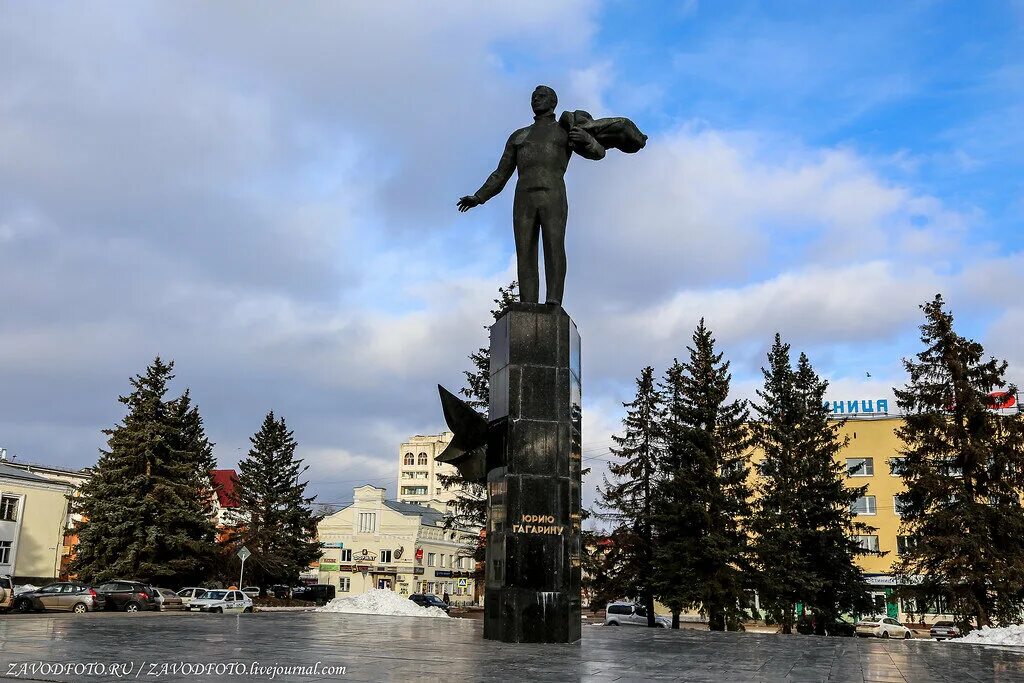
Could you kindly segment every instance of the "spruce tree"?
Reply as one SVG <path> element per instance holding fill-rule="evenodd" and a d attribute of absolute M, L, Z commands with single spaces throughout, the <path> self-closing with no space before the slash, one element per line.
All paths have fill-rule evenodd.
<path fill-rule="evenodd" d="M 266 416 L 259 430 L 250 438 L 251 446 L 245 458 L 239 462 L 239 474 L 236 488 L 239 506 L 237 524 L 232 531 L 228 546 L 233 553 L 243 545 L 252 553 L 245 565 L 247 574 L 255 584 L 263 587 L 275 584 L 295 584 L 300 573 L 308 568 L 311 562 L 320 557 L 322 545 L 316 538 L 319 517 L 312 510 L 313 497 L 305 496 L 306 483 L 299 480 L 308 468 L 295 455 L 297 444 L 283 417 L 277 419 L 271 410 Z"/>
<path fill-rule="evenodd" d="M 171 415 L 177 424 L 178 443 L 174 446 L 182 455 L 183 462 L 197 481 L 197 493 L 194 503 L 205 518 L 213 520 L 216 514 L 215 502 L 217 497 L 211 494 L 212 489 L 211 474 L 218 466 L 213 452 L 214 444 L 207 438 L 204 422 L 197 405 L 192 403 L 190 390 L 186 388 L 182 395 L 170 403 Z"/>
<path fill-rule="evenodd" d="M 187 392 L 176 400 L 165 400 L 169 383 L 173 378 L 173 362 L 165 363 L 158 356 L 143 374 L 131 378 L 132 392 L 118 399 L 129 410 L 121 423 L 103 432 L 109 438 L 90 479 L 80 489 L 81 496 L 72 499 L 73 510 L 86 519 L 77 527 L 79 542 L 71 570 L 86 581 L 98 582 L 117 577 L 137 578 L 163 584 L 189 584 L 208 577 L 214 557 L 215 526 L 206 506 L 212 497 L 209 475 L 203 470 L 213 450 L 203 431 L 202 421 Z"/>
<path fill-rule="evenodd" d="M 623 420 L 624 434 L 611 437 L 617 446 L 610 449 L 613 455 L 623 460 L 610 463 L 608 468 L 612 478 L 604 477 L 604 486 L 599 489 L 600 505 L 605 511 L 600 516 L 613 522 L 616 527 L 613 537 L 618 545 L 615 550 L 619 583 L 627 595 L 637 596 L 646 608 L 649 626 L 656 626 L 654 611 L 655 585 L 653 518 L 657 480 L 657 468 L 661 457 L 660 414 L 660 396 L 653 379 L 653 368 L 645 367 L 637 381 L 637 392 L 634 401 L 622 404 L 627 410 Z"/>
<path fill-rule="evenodd" d="M 854 557 L 867 553 L 851 536 L 869 533 L 873 529 L 855 518 L 850 508 L 867 487 L 846 487 L 846 468 L 835 459 L 847 442 L 839 437 L 840 421 L 831 420 L 831 412 L 823 405 L 828 383 L 817 376 L 805 354 L 801 354 L 796 369 L 792 367 L 789 344 L 784 344 L 778 333 L 768 356 L 764 388 L 757 391 L 762 403 L 753 406 L 759 418 L 753 423 L 753 444 L 763 455 L 755 465 L 759 475 L 751 523 L 753 559 L 758 572 L 760 601 L 768 619 L 781 624 L 785 633 L 792 632 L 797 602 L 823 622 L 864 606 L 866 585 Z"/>
<path fill-rule="evenodd" d="M 728 401 L 731 379 L 728 362 L 715 349 L 715 339 L 702 318 L 694 333 L 687 363 L 674 362 L 661 386 L 665 404 L 661 427 L 664 442 L 654 519 L 656 546 L 655 554 L 659 599 L 673 610 L 673 628 L 678 628 L 680 609 L 699 607 L 707 614 L 711 630 L 736 629 L 745 615 L 744 568 L 746 552 L 746 533 L 743 525 L 750 512 L 747 413 L 745 401 Z"/>
<path fill-rule="evenodd" d="M 606 604 L 636 593 L 636 585 L 632 571 L 636 566 L 632 559 L 636 554 L 637 535 L 625 525 L 616 528 L 609 534 L 598 534 L 584 530 L 584 552 L 583 581 L 590 595 L 592 612 L 603 608 Z"/>
<path fill-rule="evenodd" d="M 906 417 L 897 433 L 904 443 L 899 471 L 908 491 L 901 496 L 902 531 L 915 541 L 898 564 L 901 575 L 919 577 L 922 583 L 914 588 L 926 599 L 949 598 L 951 610 L 965 626 L 972 617 L 979 628 L 995 622 L 1005 624 L 1019 620 L 1024 602 L 1024 422 L 1020 412 L 1007 415 L 994 411 L 988 393 L 997 389 L 1017 390 L 1006 382 L 1007 362 L 985 357 L 982 345 L 955 333 L 953 315 L 945 310 L 943 298 L 939 295 L 921 307 L 926 319 L 920 327 L 924 350 L 904 362 L 910 382 L 896 392 L 897 404 Z"/>
<path fill-rule="evenodd" d="M 451 474 L 437 474 L 438 481 L 445 489 L 454 491 L 456 497 L 449 503 L 445 521 L 446 528 L 477 529 L 486 527 L 486 492 L 483 486 L 466 480 L 456 471 Z M 466 385 L 460 391 L 469 405 L 486 417 L 489 405 L 489 384 L 490 362 L 489 347 L 482 347 L 468 357 L 474 370 L 464 371 Z M 499 287 L 498 296 L 494 301 L 495 307 L 489 312 L 495 322 L 504 315 L 517 298 L 517 283 L 513 281 L 506 287 Z M 485 561 L 486 541 L 482 536 L 473 547 L 462 552 L 479 563 Z M 487 325 L 483 328 L 489 330 L 491 326 Z"/>

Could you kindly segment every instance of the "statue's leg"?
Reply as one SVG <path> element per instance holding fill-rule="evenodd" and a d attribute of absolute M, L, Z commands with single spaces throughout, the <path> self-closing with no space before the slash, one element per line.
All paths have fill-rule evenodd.
<path fill-rule="evenodd" d="M 567 265 L 565 247 L 565 235 L 568 207 L 565 192 L 557 193 L 553 192 L 548 196 L 549 200 L 541 210 L 543 249 L 544 253 L 546 288 L 546 303 L 562 305 Z"/>
<path fill-rule="evenodd" d="M 538 261 L 539 227 L 537 207 L 531 193 L 517 192 L 514 199 L 513 210 L 513 224 L 517 258 L 519 294 L 520 301 L 527 303 L 539 303 L 539 266 Z"/>

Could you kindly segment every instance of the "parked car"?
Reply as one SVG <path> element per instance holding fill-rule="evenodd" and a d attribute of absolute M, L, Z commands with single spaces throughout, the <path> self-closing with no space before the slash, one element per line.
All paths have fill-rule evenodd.
<path fill-rule="evenodd" d="M 963 635 L 959 628 L 954 622 L 946 620 L 942 620 L 934 623 L 930 629 L 930 637 L 934 639 L 939 640 L 958 638 Z"/>
<path fill-rule="evenodd" d="M 317 584 L 293 589 L 292 595 L 293 599 L 313 602 L 318 605 L 323 605 L 335 598 L 336 594 L 336 586 L 329 584 Z"/>
<path fill-rule="evenodd" d="M 249 587 L 244 587 L 240 590 L 244 593 L 251 598 L 255 598 L 259 597 L 261 593 L 261 589 L 258 587 L 251 586 Z"/>
<path fill-rule="evenodd" d="M 438 607 L 448 614 L 450 607 L 442 599 L 433 594 L 416 593 L 409 596 L 409 599 L 421 607 Z"/>
<path fill-rule="evenodd" d="M 11 610 L 14 600 L 14 589 L 13 582 L 10 576 L 6 575 L 0 575 L 0 613 L 5 613 Z"/>
<path fill-rule="evenodd" d="M 221 613 L 233 612 L 237 613 L 254 611 L 252 599 L 243 592 L 238 590 L 213 589 L 208 591 L 200 598 L 193 598 L 189 605 L 189 611 L 195 611 Z"/>
<path fill-rule="evenodd" d="M 201 597 L 206 593 L 208 589 L 196 587 L 186 587 L 175 592 L 181 599 L 185 607 L 187 607 L 193 599 Z"/>
<path fill-rule="evenodd" d="M 854 637 L 856 633 L 856 626 L 853 622 L 842 617 L 831 619 L 813 615 L 805 615 L 799 619 L 796 625 L 797 633 L 841 637 Z"/>
<path fill-rule="evenodd" d="M 153 586 L 135 581 L 116 580 L 101 585 L 95 590 L 106 599 L 106 610 L 122 610 L 128 612 L 135 612 L 147 610 L 158 610 L 158 604 L 156 599 L 157 591 Z"/>
<path fill-rule="evenodd" d="M 275 598 L 282 599 L 286 599 L 292 597 L 292 589 L 290 586 L 282 585 L 275 585 L 271 587 L 270 592 Z"/>
<path fill-rule="evenodd" d="M 856 625 L 856 634 L 860 637 L 870 637 L 872 636 L 887 639 L 892 637 L 906 639 L 911 639 L 913 635 L 912 631 L 898 622 L 897 620 L 890 617 L 872 617 L 872 618 L 860 621 Z"/>
<path fill-rule="evenodd" d="M 157 587 L 155 596 L 158 611 L 167 611 L 184 609 L 185 605 L 181 597 L 173 590 Z"/>
<path fill-rule="evenodd" d="M 13 610 L 20 612 L 55 610 L 83 613 L 93 611 L 104 610 L 106 601 L 105 597 L 98 593 L 92 586 L 78 582 L 56 582 L 42 587 L 36 590 L 20 593 L 13 601 Z"/>
<path fill-rule="evenodd" d="M 648 621 L 646 607 L 631 602 L 616 602 L 606 605 L 606 613 L 605 626 L 612 626 L 627 625 L 648 626 Z M 668 617 L 655 615 L 656 626 L 663 628 L 671 628 L 671 621 Z"/>

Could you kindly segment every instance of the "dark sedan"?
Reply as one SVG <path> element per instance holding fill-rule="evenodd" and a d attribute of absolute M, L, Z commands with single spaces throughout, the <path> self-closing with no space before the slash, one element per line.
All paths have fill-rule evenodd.
<path fill-rule="evenodd" d="M 450 608 L 444 601 L 435 595 L 427 593 L 427 594 L 420 593 L 410 595 L 409 599 L 421 607 L 436 607 L 441 609 L 446 613 L 448 613 Z"/>
<path fill-rule="evenodd" d="M 57 582 L 43 587 L 34 591 L 24 592 L 16 596 L 13 605 L 13 611 L 22 612 L 51 610 L 68 611 L 78 613 L 103 610 L 106 605 L 105 597 L 88 584 L 76 582 Z"/>

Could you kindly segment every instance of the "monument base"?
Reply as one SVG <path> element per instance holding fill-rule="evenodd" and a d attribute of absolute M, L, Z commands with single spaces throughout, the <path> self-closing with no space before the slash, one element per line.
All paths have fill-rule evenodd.
<path fill-rule="evenodd" d="M 509 642 L 569 643 L 581 639 L 581 557 L 580 534 L 581 510 L 581 419 L 580 337 L 570 317 L 558 305 L 516 304 L 491 327 L 489 438 L 487 449 L 487 481 L 488 511 L 484 638 Z"/>

